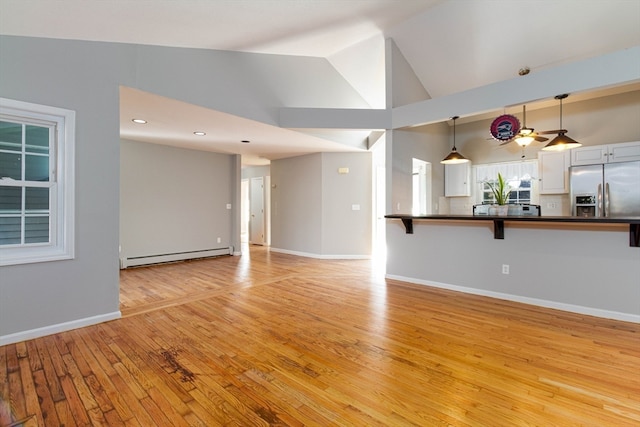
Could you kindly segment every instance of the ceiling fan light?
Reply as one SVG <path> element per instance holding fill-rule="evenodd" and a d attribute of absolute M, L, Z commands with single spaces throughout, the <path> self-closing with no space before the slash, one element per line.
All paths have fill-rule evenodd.
<path fill-rule="evenodd" d="M 561 133 L 547 144 L 542 150 L 547 151 L 560 151 L 568 149 L 576 148 L 582 146 L 582 144 L 565 135 L 562 131 Z"/>
<path fill-rule="evenodd" d="M 519 146 L 524 147 L 525 147 L 535 140 L 536 139 L 532 136 L 528 134 L 524 134 L 524 135 L 516 137 L 515 141 Z"/>
<path fill-rule="evenodd" d="M 519 133 L 522 135 L 529 135 L 533 133 L 534 129 L 532 128 L 522 127 Z"/>

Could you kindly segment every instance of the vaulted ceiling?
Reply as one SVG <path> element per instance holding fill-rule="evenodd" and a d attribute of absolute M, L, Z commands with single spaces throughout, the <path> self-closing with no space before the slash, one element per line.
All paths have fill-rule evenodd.
<path fill-rule="evenodd" d="M 532 73 L 559 65 L 640 45 L 640 0 L 296 0 L 134 0 L 0 0 L 0 34 L 199 48 L 330 58 L 356 44 L 372 38 L 392 38 L 430 97 L 436 98 L 516 77 L 519 69 L 527 67 Z M 278 134 L 274 139 L 294 140 L 288 130 L 251 123 L 260 132 Z M 144 108 L 144 102 L 159 100 L 150 95 L 129 93 L 130 102 L 143 103 L 135 108 Z M 270 158 L 275 158 L 300 153 L 290 146 L 274 148 Z M 308 138 L 321 149 L 336 149 L 322 146 L 333 142 L 300 133 L 296 138 Z M 123 135 L 145 140 L 144 136 L 133 135 L 130 125 L 123 123 Z M 225 122 L 229 118 L 212 111 L 198 113 L 212 115 L 210 119 Z M 174 112 L 172 100 L 165 100 Z M 157 108 L 155 114 L 164 114 Z"/>

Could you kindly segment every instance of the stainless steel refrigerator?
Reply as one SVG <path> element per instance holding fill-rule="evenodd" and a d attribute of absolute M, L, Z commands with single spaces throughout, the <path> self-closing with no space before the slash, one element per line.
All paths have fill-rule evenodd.
<path fill-rule="evenodd" d="M 570 167 L 570 195 L 572 206 L 572 216 L 619 217 L 627 217 L 640 216 L 640 161 L 580 166 Z"/>

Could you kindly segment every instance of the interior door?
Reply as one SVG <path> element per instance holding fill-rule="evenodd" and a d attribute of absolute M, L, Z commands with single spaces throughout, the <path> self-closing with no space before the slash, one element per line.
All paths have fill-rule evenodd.
<path fill-rule="evenodd" d="M 249 229 L 250 208 L 249 189 L 249 179 L 242 179 L 241 182 L 241 243 L 248 243 Z"/>
<path fill-rule="evenodd" d="M 262 245 L 265 243 L 264 238 L 264 186 L 263 177 L 251 178 L 250 185 L 250 200 L 249 239 L 249 243 Z"/>

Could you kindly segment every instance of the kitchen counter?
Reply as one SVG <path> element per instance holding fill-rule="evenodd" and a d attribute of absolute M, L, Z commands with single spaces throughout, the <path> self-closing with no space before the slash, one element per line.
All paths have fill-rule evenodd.
<path fill-rule="evenodd" d="M 413 221 L 490 221 L 494 224 L 494 239 L 504 239 L 504 228 L 505 222 L 521 222 L 542 224 L 547 223 L 595 224 L 629 224 L 629 245 L 632 247 L 640 247 L 640 217 L 616 218 L 579 217 L 567 216 L 499 216 L 477 215 L 446 215 L 440 214 L 417 216 L 402 214 L 391 214 L 384 217 L 388 219 L 400 219 L 403 223 L 407 234 L 413 234 Z"/>

